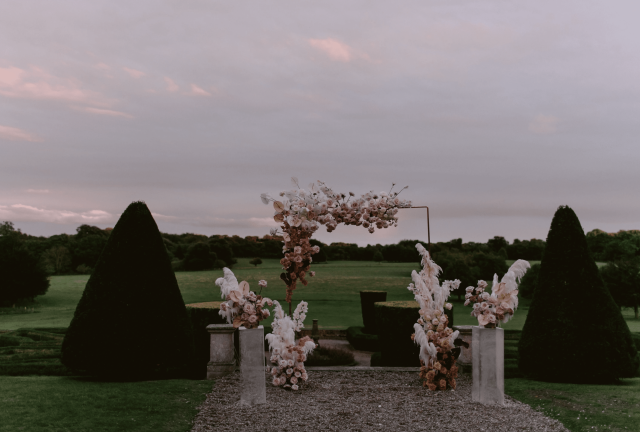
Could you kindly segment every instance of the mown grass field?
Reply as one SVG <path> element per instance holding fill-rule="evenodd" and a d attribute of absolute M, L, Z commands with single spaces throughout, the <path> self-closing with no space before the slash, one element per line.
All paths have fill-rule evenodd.
<path fill-rule="evenodd" d="M 90 430 L 173 431 L 188 431 L 197 406 L 214 383 L 207 381 L 173 380 L 134 382 L 105 382 L 66 376 L 0 376 L 0 431 Z M 623 431 L 640 430 L 640 378 L 623 380 L 619 385 L 578 385 L 546 383 L 517 378 L 505 379 L 506 393 L 561 421 L 572 431 Z M 294 293 L 294 306 L 301 300 L 309 301 L 308 327 L 316 317 L 323 328 L 341 328 L 362 324 L 359 291 L 375 289 L 388 291 L 388 300 L 412 300 L 412 295 L 406 288 L 410 281 L 411 270 L 420 270 L 417 264 L 354 262 L 347 261 L 315 265 L 316 274 L 307 287 L 300 286 Z M 36 312 L 0 314 L 0 330 L 35 328 L 43 330 L 68 327 L 89 276 L 52 276 L 50 291 L 29 306 Z M 258 289 L 257 281 L 264 278 L 270 285 L 262 293 L 284 303 L 285 287 L 279 278 L 280 268 L 277 260 L 266 260 L 258 267 L 251 266 L 248 259 L 240 259 L 234 271 L 239 280 L 247 280 L 253 289 Z M 176 274 L 185 304 L 220 300 L 219 289 L 213 282 L 223 274 L 219 271 L 181 272 Z M 38 368 L 38 362 L 56 364 L 58 354 L 52 352 L 50 358 L 31 358 L 30 349 L 41 348 L 54 341 L 37 340 L 37 331 L 20 330 L 19 335 L 34 338 L 33 346 L 0 348 L 10 358 L 0 366 L 5 371 Z M 454 301 L 455 325 L 473 325 L 478 322 L 469 315 L 470 309 Z M 528 301 L 522 301 L 514 319 L 505 325 L 505 329 L 520 330 L 524 324 L 528 310 Z M 517 357 L 517 340 L 505 341 L 505 359 L 512 364 Z M 640 332 L 640 320 L 634 320 L 632 309 L 626 309 L 622 312 L 632 332 Z"/>

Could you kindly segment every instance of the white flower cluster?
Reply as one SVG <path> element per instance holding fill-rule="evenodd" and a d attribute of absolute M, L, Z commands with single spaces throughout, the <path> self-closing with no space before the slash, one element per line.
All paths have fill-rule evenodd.
<path fill-rule="evenodd" d="M 303 323 L 308 309 L 307 303 L 303 301 L 296 307 L 292 318 L 285 314 L 279 302 L 274 301 L 274 319 L 272 325 L 272 333 L 266 335 L 271 353 L 271 361 L 275 366 L 270 370 L 273 377 L 272 385 L 298 390 L 300 384 L 308 379 L 304 364 L 308 354 L 312 352 L 316 345 L 308 336 L 295 341 L 295 333 L 300 331 L 304 327 Z"/>
<path fill-rule="evenodd" d="M 376 193 L 372 191 L 356 198 L 354 192 L 344 193 L 337 193 L 320 181 L 310 184 L 307 190 L 300 188 L 296 178 L 291 178 L 296 189 L 282 192 L 278 195 L 286 199 L 279 201 L 265 193 L 261 194 L 262 202 L 266 204 L 273 201 L 276 212 L 274 219 L 278 222 L 285 222 L 294 227 L 301 227 L 311 230 L 316 230 L 319 224 L 325 225 L 328 232 L 334 231 L 339 223 L 350 225 L 363 226 L 372 234 L 376 228 L 381 229 L 397 225 L 398 220 L 396 216 L 399 208 L 411 207 L 411 202 L 397 197 L 406 187 L 396 193 L 392 191 Z"/>
<path fill-rule="evenodd" d="M 272 306 L 272 300 L 250 291 L 249 284 L 245 281 L 238 283 L 237 279 L 231 270 L 225 267 L 223 270 L 224 277 L 217 279 L 215 283 L 221 288 L 221 297 L 227 301 L 222 303 L 221 302 L 219 314 L 227 319 L 227 322 L 237 328 L 241 326 L 248 328 L 253 328 L 257 327 L 260 321 L 270 316 L 270 311 L 264 306 Z M 267 285 L 266 281 L 262 280 L 258 284 L 262 289 Z"/>
<path fill-rule="evenodd" d="M 450 350 L 454 345 L 454 341 L 460 333 L 447 327 L 447 320 L 444 308 L 451 309 L 452 305 L 446 302 L 451 292 L 459 286 L 460 280 L 445 281 L 440 285 L 438 277 L 442 269 L 430 258 L 429 254 L 419 242 L 416 247 L 422 258 L 423 269 L 419 274 L 415 270 L 411 273 L 413 282 L 409 285 L 408 289 L 413 292 L 414 296 L 420 307 L 418 322 L 414 325 L 415 335 L 414 340 L 420 347 L 420 358 L 429 369 L 437 362 L 437 354 Z"/>
<path fill-rule="evenodd" d="M 494 276 L 491 294 L 485 291 L 487 284 L 484 280 L 478 281 L 478 286 L 474 288 L 471 286 L 466 288 L 465 302 L 465 306 L 474 303 L 471 315 L 477 318 L 480 326 L 487 327 L 494 327 L 500 322 L 504 323 L 508 322 L 513 315 L 518 305 L 518 297 L 517 282 L 526 272 L 530 265 L 526 260 L 517 260 L 509 269 L 500 282 L 496 273 Z"/>

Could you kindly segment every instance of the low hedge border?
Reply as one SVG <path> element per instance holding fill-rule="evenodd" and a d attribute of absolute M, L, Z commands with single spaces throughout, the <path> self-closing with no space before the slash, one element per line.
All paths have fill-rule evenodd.
<path fill-rule="evenodd" d="M 206 376 L 207 365 L 210 360 L 210 335 L 206 328 L 209 324 L 225 324 L 226 320 L 219 315 L 220 306 L 221 302 L 204 302 L 185 305 L 191 326 L 191 332 L 194 345 L 194 359 L 193 372 L 196 377 Z"/>
<path fill-rule="evenodd" d="M 374 334 L 365 333 L 364 330 L 366 328 L 359 326 L 353 326 L 348 328 L 347 329 L 347 340 L 356 350 L 365 351 L 380 351 L 380 345 L 378 336 Z"/>

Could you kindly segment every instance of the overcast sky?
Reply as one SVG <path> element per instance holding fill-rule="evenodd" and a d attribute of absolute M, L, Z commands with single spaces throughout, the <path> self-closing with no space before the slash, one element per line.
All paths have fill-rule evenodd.
<path fill-rule="evenodd" d="M 73 232 L 82 223 L 111 228 L 130 201 L 145 200 L 162 231 L 176 233 L 263 235 L 274 225 L 272 208 L 261 203 L 259 193 L 290 189 L 290 176 L 297 176 L 304 185 L 320 179 L 338 191 L 362 193 L 409 185 L 403 196 L 418 205 L 430 205 L 432 241 L 484 241 L 496 235 L 519 239 L 545 238 L 554 212 L 560 204 L 573 207 L 586 230 L 640 229 L 640 48 L 640 2 L 579 0 L 377 1 L 74 1 L 23 0 L 0 2 L 0 217 L 34 236 Z M 321 229 L 315 237 L 326 242 L 389 243 L 408 238 L 427 240 L 425 214 L 422 210 L 401 210 L 399 227 L 370 234 L 360 227 L 340 227 L 330 235 Z"/>

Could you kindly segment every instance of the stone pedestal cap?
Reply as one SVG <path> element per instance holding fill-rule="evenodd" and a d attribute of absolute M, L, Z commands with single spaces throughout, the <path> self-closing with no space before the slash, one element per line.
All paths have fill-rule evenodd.
<path fill-rule="evenodd" d="M 206 327 L 206 328 L 209 333 L 227 333 L 234 332 L 235 330 L 234 326 L 231 324 L 211 324 Z"/>

